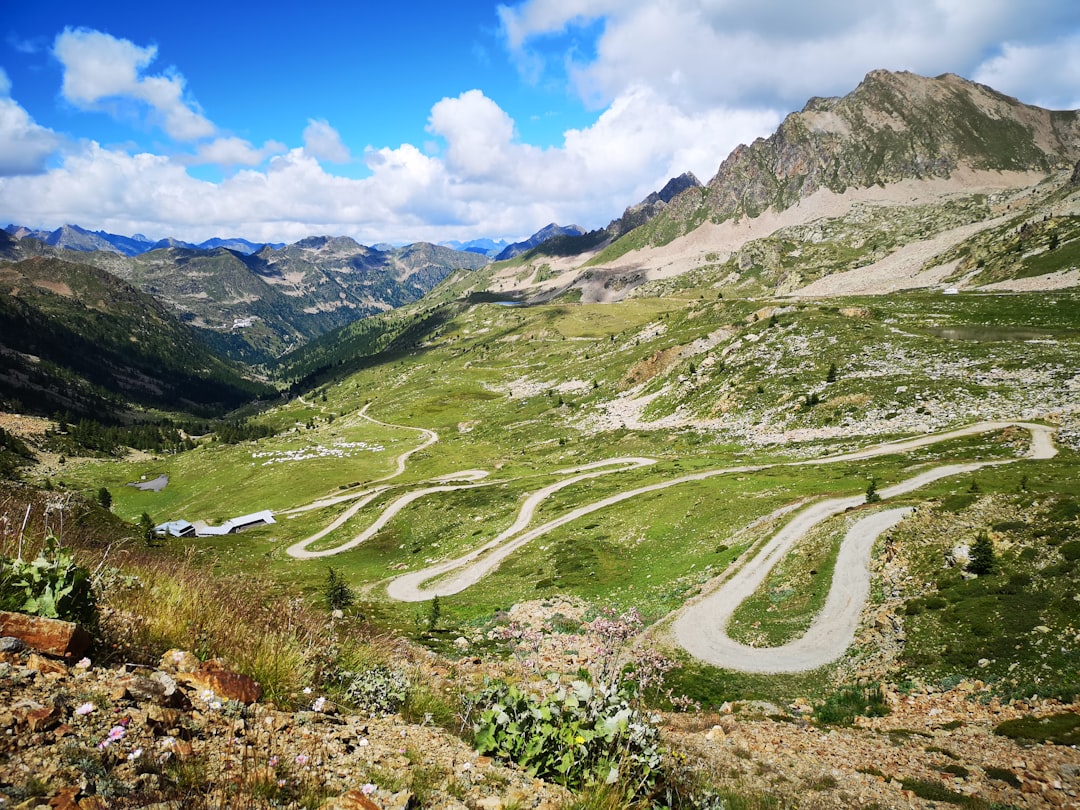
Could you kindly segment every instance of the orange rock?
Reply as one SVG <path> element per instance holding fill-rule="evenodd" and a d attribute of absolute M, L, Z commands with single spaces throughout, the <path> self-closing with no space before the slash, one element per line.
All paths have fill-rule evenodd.
<path fill-rule="evenodd" d="M 25 720 L 30 731 L 34 732 L 47 730 L 58 725 L 59 719 L 59 713 L 55 707 L 42 707 L 44 708 L 32 709 L 26 713 Z"/>
<path fill-rule="evenodd" d="M 381 810 L 380 806 L 365 795 L 359 790 L 350 790 L 338 797 L 331 799 L 321 806 L 325 810 Z"/>
<path fill-rule="evenodd" d="M 77 797 L 81 790 L 79 786 L 72 786 L 63 789 L 49 801 L 48 806 L 57 810 L 79 810 L 79 806 L 77 802 Z"/>
<path fill-rule="evenodd" d="M 225 669 L 219 660 L 214 659 L 203 663 L 198 669 L 190 673 L 178 672 L 176 677 L 198 689 L 208 689 L 218 697 L 248 704 L 256 702 L 262 695 L 262 686 L 250 677 Z"/>
<path fill-rule="evenodd" d="M 42 674 L 68 675 L 67 666 L 60 662 L 46 658 L 36 653 L 32 653 L 29 657 L 26 665 L 28 669 L 36 671 Z"/>
<path fill-rule="evenodd" d="M 0 636 L 8 636 L 18 638 L 33 649 L 49 655 L 71 659 L 81 657 L 88 647 L 91 641 L 89 634 L 75 623 L 5 611 L 0 611 Z"/>

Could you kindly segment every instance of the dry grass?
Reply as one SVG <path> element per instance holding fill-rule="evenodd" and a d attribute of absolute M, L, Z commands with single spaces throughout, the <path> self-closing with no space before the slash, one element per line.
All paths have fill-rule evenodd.
<path fill-rule="evenodd" d="M 188 558 L 179 559 L 134 552 L 125 555 L 124 575 L 138 577 L 134 583 L 123 579 L 103 589 L 101 632 L 103 645 L 112 656 L 142 663 L 156 663 L 168 648 L 188 649 L 200 658 L 223 658 L 234 668 L 260 681 L 266 698 L 282 706 L 289 706 L 307 685 L 321 682 L 326 675 L 340 669 L 362 669 L 390 659 L 390 641 L 352 618 L 333 619 L 298 596 L 282 593 L 275 583 L 240 575 L 224 577 L 202 571 Z"/>

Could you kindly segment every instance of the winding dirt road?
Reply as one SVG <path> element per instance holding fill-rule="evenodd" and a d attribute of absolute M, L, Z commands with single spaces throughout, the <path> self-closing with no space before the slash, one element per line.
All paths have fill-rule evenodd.
<path fill-rule="evenodd" d="M 794 672 L 817 668 L 841 656 L 851 643 L 870 588 L 869 554 L 877 537 L 911 512 L 907 508 L 883 510 L 861 519 L 848 530 L 838 555 L 833 581 L 825 606 L 804 636 L 778 648 L 752 648 L 729 639 L 725 630 L 735 609 L 760 586 L 776 563 L 814 526 L 865 501 L 862 495 L 818 501 L 802 509 L 747 562 L 709 593 L 685 605 L 676 615 L 671 629 L 677 642 L 698 659 L 726 668 L 757 672 Z M 541 503 L 559 490 L 588 479 L 654 464 L 656 459 L 640 457 L 614 458 L 557 471 L 552 475 L 569 476 L 529 494 L 521 506 L 514 522 L 490 541 L 464 555 L 391 579 L 386 588 L 390 598 L 410 603 L 458 593 L 480 581 L 523 545 L 561 526 L 634 497 L 715 476 L 758 471 L 774 467 L 831 464 L 906 452 L 957 438 L 1014 427 L 1025 428 L 1032 436 L 1027 458 L 1046 459 L 1056 455 L 1052 427 L 1013 420 L 978 423 L 947 432 L 876 445 L 862 450 L 803 461 L 712 469 L 624 491 L 574 509 L 533 529 L 527 529 Z M 298 560 L 326 557 L 349 550 L 369 539 L 412 502 L 430 494 L 493 485 L 482 481 L 485 471 L 470 470 L 443 477 L 438 484 L 409 491 L 390 502 L 370 526 L 343 544 L 312 552 L 307 547 L 334 531 L 390 486 L 380 486 L 357 493 L 320 500 L 289 512 L 309 511 L 353 499 L 358 501 L 319 532 L 288 547 L 287 553 Z M 910 493 L 936 480 L 1018 460 L 1007 459 L 937 466 L 879 491 L 882 500 Z M 436 432 L 415 427 L 425 438 L 424 443 L 396 458 L 396 471 L 373 483 L 385 482 L 404 473 L 409 456 L 439 441 Z M 396 428 L 366 415 L 367 405 L 360 415 L 378 424 Z"/>

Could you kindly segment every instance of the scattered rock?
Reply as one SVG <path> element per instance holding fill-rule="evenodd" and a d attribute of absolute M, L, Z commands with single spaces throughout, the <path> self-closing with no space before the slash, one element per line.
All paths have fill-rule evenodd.
<path fill-rule="evenodd" d="M 5 611 L 0 611 L 0 635 L 19 639 L 30 648 L 52 656 L 71 659 L 81 657 L 89 647 L 91 640 L 89 634 L 75 623 Z"/>
<path fill-rule="evenodd" d="M 220 698 L 247 704 L 255 703 L 262 695 L 262 686 L 248 676 L 228 670 L 218 659 L 203 662 L 195 671 L 178 673 L 179 678 L 196 688 L 209 690 Z"/>

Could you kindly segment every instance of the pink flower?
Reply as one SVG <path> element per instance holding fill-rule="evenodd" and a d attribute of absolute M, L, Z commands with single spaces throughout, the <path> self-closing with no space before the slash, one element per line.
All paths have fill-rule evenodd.
<path fill-rule="evenodd" d="M 79 716 L 84 716 L 93 712 L 96 707 L 92 702 L 86 702 L 79 705 L 74 711 L 75 714 Z"/>
<path fill-rule="evenodd" d="M 308 761 L 308 757 L 304 754 L 300 754 L 295 757 L 296 764 L 303 766 L 306 765 Z"/>
<path fill-rule="evenodd" d="M 370 795 L 377 790 L 377 786 L 371 783 L 367 783 L 362 786 L 361 791 L 363 795 Z"/>

